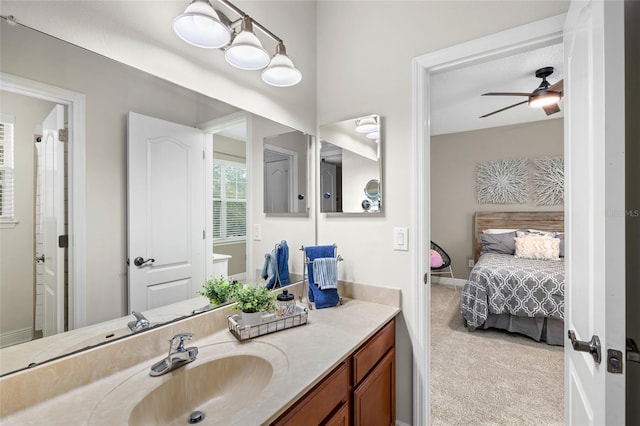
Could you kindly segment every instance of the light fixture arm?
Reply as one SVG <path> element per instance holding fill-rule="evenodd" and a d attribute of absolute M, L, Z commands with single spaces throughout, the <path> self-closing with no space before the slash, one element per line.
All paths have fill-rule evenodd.
<path fill-rule="evenodd" d="M 282 40 L 264 26 L 257 21 L 253 18 L 252 18 L 241 9 L 236 6 L 228 0 L 217 0 L 218 2 L 223 4 L 241 17 L 241 18 L 237 20 L 232 22 L 232 25 L 236 25 L 246 19 L 250 19 L 254 27 L 256 27 L 276 42 L 277 44 L 282 43 Z"/>

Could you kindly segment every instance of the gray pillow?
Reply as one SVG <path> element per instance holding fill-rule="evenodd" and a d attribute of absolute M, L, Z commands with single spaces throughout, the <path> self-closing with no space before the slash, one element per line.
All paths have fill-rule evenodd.
<path fill-rule="evenodd" d="M 555 237 L 556 239 L 557 237 L 560 241 L 559 250 L 559 257 L 564 257 L 564 250 L 565 240 L 564 233 L 557 233 Z"/>
<path fill-rule="evenodd" d="M 482 247 L 482 253 L 492 253 L 513 255 L 515 252 L 515 241 L 516 231 L 512 232 L 497 234 L 485 234 L 483 233 L 479 234 L 479 240 Z"/>

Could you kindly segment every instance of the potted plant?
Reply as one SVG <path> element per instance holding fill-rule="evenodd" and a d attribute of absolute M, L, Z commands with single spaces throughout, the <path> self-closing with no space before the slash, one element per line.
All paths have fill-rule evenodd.
<path fill-rule="evenodd" d="M 238 288 L 234 295 L 236 303 L 234 309 L 242 311 L 242 320 L 245 325 L 250 325 L 258 323 L 262 321 L 262 317 L 267 313 L 275 311 L 275 303 L 276 295 L 271 291 L 265 287 L 251 284 Z"/>
<path fill-rule="evenodd" d="M 202 289 L 196 292 L 200 295 L 207 297 L 212 306 L 218 306 L 229 302 L 233 299 L 236 288 L 236 285 L 220 276 L 213 276 L 204 283 Z"/>

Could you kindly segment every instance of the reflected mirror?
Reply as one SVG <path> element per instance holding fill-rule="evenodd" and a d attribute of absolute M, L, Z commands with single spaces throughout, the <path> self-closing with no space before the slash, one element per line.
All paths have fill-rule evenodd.
<path fill-rule="evenodd" d="M 0 374 L 8 374 L 33 361 L 38 362 L 130 335 L 137 326 L 129 304 L 128 279 L 131 268 L 152 269 L 158 254 L 131 253 L 131 266 L 127 261 L 127 182 L 127 143 L 128 113 L 132 111 L 192 128 L 200 128 L 211 151 L 207 154 L 213 165 L 233 165 L 225 170 L 212 168 L 213 189 L 208 207 L 212 223 L 206 225 L 212 245 L 207 248 L 204 263 L 195 266 L 207 271 L 205 275 L 225 275 L 234 279 L 255 281 L 255 271 L 260 265 L 248 265 L 249 252 L 265 252 L 273 249 L 273 242 L 247 241 L 246 215 L 238 207 L 244 203 L 246 211 L 251 202 L 242 186 L 252 179 L 255 187 L 262 187 L 262 172 L 252 175 L 247 164 L 247 151 L 258 144 L 261 151 L 263 139 L 268 136 L 292 130 L 266 119 L 249 114 L 236 108 L 21 25 L 10 25 L 0 18 L 0 70 L 2 74 L 0 100 L 3 127 L 14 129 L 13 172 L 15 187 L 15 218 L 0 221 L 0 240 L 2 255 L 0 272 Z M 68 177 L 69 204 L 64 206 L 72 216 L 74 184 L 79 184 L 85 194 L 86 244 L 81 248 L 86 272 L 85 283 L 76 282 L 73 258 L 81 251 L 73 252 L 74 221 L 65 222 L 51 241 L 37 245 L 39 235 L 46 239 L 48 232 L 36 232 L 36 226 L 49 218 L 49 204 L 37 220 L 36 196 L 38 145 L 46 143 L 47 120 L 51 111 L 61 109 L 50 99 L 41 99 L 28 89 L 17 91 L 15 81 L 38 82 L 84 94 L 86 107 L 86 153 L 84 160 L 86 181 L 78 182 Z M 192 314 L 207 305 L 207 298 L 195 295 L 203 283 L 194 281 L 178 302 L 160 300 L 142 313 L 152 327 Z M 73 104 L 64 102 L 56 122 L 69 127 L 68 151 L 64 153 L 72 164 L 74 150 Z M 46 325 L 45 306 L 57 308 L 54 322 Z M 301 240 L 288 239 L 292 247 L 308 243 L 310 238 L 301 235 Z M 56 282 L 56 297 L 48 297 L 47 282 Z M 56 281 L 38 281 L 57 271 Z M 247 136 L 248 120 L 252 120 L 254 131 Z M 82 297 L 75 297 L 79 285 L 84 285 Z M 161 200 L 158 208 L 172 208 Z M 224 175 L 226 190 L 221 190 L 221 179 Z M 271 129 L 262 132 L 255 128 Z M 228 190 L 234 184 L 235 191 Z"/>
<path fill-rule="evenodd" d="M 308 215 L 307 202 L 308 184 L 307 161 L 309 144 L 311 143 L 311 137 L 299 131 L 292 131 L 286 133 L 265 137 L 263 142 L 264 200 L 264 213 L 268 215 Z"/>
<path fill-rule="evenodd" d="M 368 115 L 338 122 L 321 125 L 319 137 L 320 141 L 320 199 L 321 213 L 355 213 L 378 214 L 382 213 L 382 138 L 383 130 L 380 115 Z"/>

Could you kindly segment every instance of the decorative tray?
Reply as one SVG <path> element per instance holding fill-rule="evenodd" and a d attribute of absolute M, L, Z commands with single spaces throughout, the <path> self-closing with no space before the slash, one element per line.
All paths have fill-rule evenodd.
<path fill-rule="evenodd" d="M 241 341 L 280 331 L 290 328 L 300 326 L 307 323 L 308 309 L 296 305 L 295 309 L 293 314 L 286 316 L 280 316 L 274 315 L 273 319 L 250 325 L 244 325 L 241 314 L 232 315 L 227 317 L 229 330 L 237 339 Z"/>

